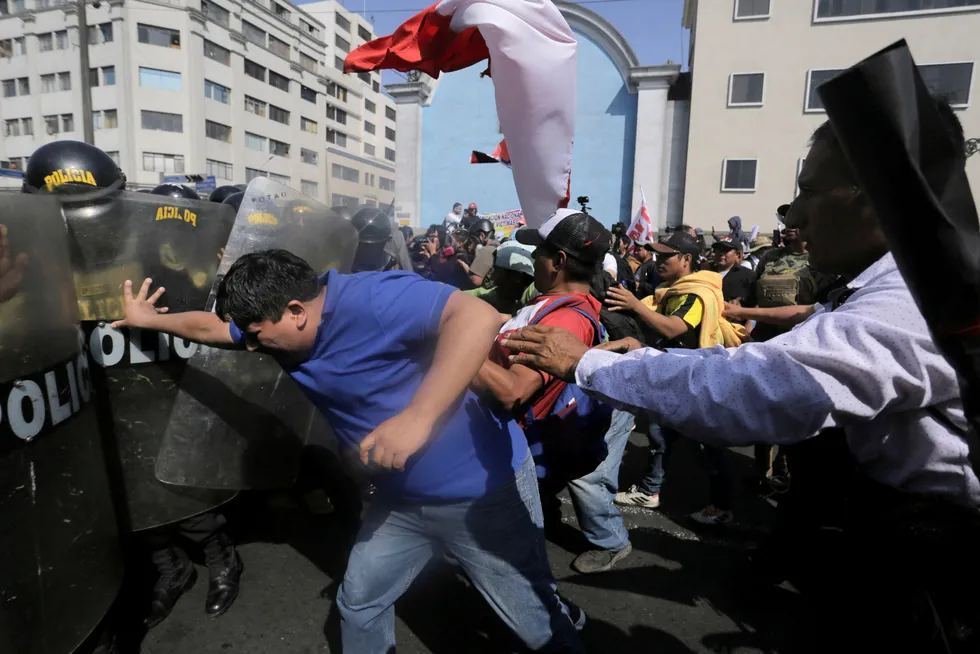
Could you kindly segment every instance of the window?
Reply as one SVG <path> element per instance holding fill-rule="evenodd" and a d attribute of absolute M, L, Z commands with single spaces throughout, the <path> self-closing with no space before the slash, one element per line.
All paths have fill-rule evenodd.
<path fill-rule="evenodd" d="M 265 118 L 267 114 L 267 104 L 264 102 L 248 96 L 245 96 L 245 111 Z"/>
<path fill-rule="evenodd" d="M 179 155 L 143 152 L 143 169 L 146 171 L 157 172 L 184 173 L 184 159 L 183 155 Z"/>
<path fill-rule="evenodd" d="M 730 76 L 728 106 L 761 106 L 763 102 L 764 90 L 764 73 L 735 73 Z"/>
<path fill-rule="evenodd" d="M 120 165 L 119 160 L 119 151 L 107 151 L 106 153 L 118 167 Z"/>
<path fill-rule="evenodd" d="M 343 57 L 335 56 L 335 60 L 334 64 L 336 69 L 341 72 L 344 72 L 345 61 Z"/>
<path fill-rule="evenodd" d="M 980 7 L 980 0 L 821 0 L 816 2 L 815 20 L 831 20 L 901 14 L 924 14 L 963 11 Z"/>
<path fill-rule="evenodd" d="M 331 206 L 344 206 L 352 209 L 356 209 L 360 203 L 359 198 L 336 193 L 332 193 L 331 196 Z"/>
<path fill-rule="evenodd" d="M 23 135 L 28 136 L 33 135 L 33 118 L 22 118 L 21 121 L 21 130 Z"/>
<path fill-rule="evenodd" d="M 162 131 L 182 133 L 182 115 L 155 111 L 141 110 L 141 120 L 142 128 L 148 130 Z"/>
<path fill-rule="evenodd" d="M 327 94 L 340 100 L 346 102 L 348 98 L 348 90 L 344 87 L 333 82 L 329 82 L 327 88 Z"/>
<path fill-rule="evenodd" d="M 278 122 L 282 124 L 289 125 L 290 121 L 290 112 L 281 108 L 277 107 L 273 105 L 269 105 L 269 118 L 274 121 Z"/>
<path fill-rule="evenodd" d="M 7 98 L 12 97 L 16 97 L 17 93 L 16 84 L 16 80 L 12 79 L 4 80 L 0 83 L 3 89 L 3 97 Z"/>
<path fill-rule="evenodd" d="M 290 145 L 286 143 L 272 139 L 269 139 L 269 150 L 270 154 L 282 157 L 289 157 Z"/>
<path fill-rule="evenodd" d="M 4 137 L 21 136 L 20 119 L 10 119 L 5 121 L 4 128 Z"/>
<path fill-rule="evenodd" d="M 734 14 L 735 20 L 753 19 L 768 18 L 770 14 L 770 0 L 735 0 L 735 10 Z"/>
<path fill-rule="evenodd" d="M 92 111 L 93 119 L 94 129 L 98 130 L 103 129 L 113 129 L 118 128 L 117 110 L 111 109 L 112 110 Z"/>
<path fill-rule="evenodd" d="M 60 116 L 62 124 L 62 133 L 74 132 L 74 121 L 73 114 L 63 114 Z"/>
<path fill-rule="evenodd" d="M 396 133 L 394 129 L 386 127 L 385 131 L 385 135 L 387 139 L 391 141 L 395 141 L 396 139 Z"/>
<path fill-rule="evenodd" d="M 317 122 L 311 120 L 301 116 L 301 129 L 306 132 L 314 134 L 318 133 L 318 126 Z"/>
<path fill-rule="evenodd" d="M 300 52 L 299 57 L 301 67 L 310 72 L 315 73 L 317 72 L 318 64 L 316 59 L 304 53 Z"/>
<path fill-rule="evenodd" d="M 722 191 L 739 192 L 754 192 L 756 187 L 756 182 L 758 163 L 758 159 L 725 159 L 723 165 L 723 172 Z"/>
<path fill-rule="evenodd" d="M 973 69 L 973 62 L 919 65 L 918 69 L 927 87 L 935 94 L 945 99 L 952 107 L 965 107 L 969 104 Z"/>
<path fill-rule="evenodd" d="M 339 12 L 335 14 L 335 21 L 337 26 L 345 31 L 350 31 L 351 22 Z"/>
<path fill-rule="evenodd" d="M 115 73 L 114 66 L 102 67 L 103 81 L 104 86 L 111 86 L 115 85 Z"/>
<path fill-rule="evenodd" d="M 827 69 L 825 70 L 809 70 L 807 76 L 807 89 L 805 101 L 805 112 L 816 112 L 824 110 L 822 99 L 817 91 L 818 87 L 842 71 L 838 69 Z"/>
<path fill-rule="evenodd" d="M 316 166 L 318 163 L 318 152 L 304 148 L 301 148 L 301 159 L 304 163 Z"/>
<path fill-rule="evenodd" d="M 203 40 L 203 46 L 204 56 L 227 66 L 230 66 L 230 50 L 223 47 L 208 40 Z"/>
<path fill-rule="evenodd" d="M 285 186 L 289 186 L 291 183 L 291 178 L 288 176 L 276 174 L 271 172 L 267 174 L 269 179 Z"/>
<path fill-rule="evenodd" d="M 304 29 L 309 35 L 314 37 L 318 39 L 321 37 L 320 30 L 302 19 L 299 20 L 302 29 Z"/>
<path fill-rule="evenodd" d="M 374 124 L 367 121 L 365 121 L 364 124 L 364 131 L 370 134 L 375 134 L 376 132 L 376 128 Z"/>
<path fill-rule="evenodd" d="M 45 122 L 46 134 L 51 135 L 57 134 L 60 132 L 60 128 L 59 117 L 56 115 L 43 116 Z"/>
<path fill-rule="evenodd" d="M 266 77 L 266 69 L 263 67 L 249 60 L 245 59 L 244 62 L 244 71 L 246 75 L 264 82 Z"/>
<path fill-rule="evenodd" d="M 39 51 L 44 52 L 53 51 L 53 37 L 52 33 L 46 33 L 37 35 Z"/>
<path fill-rule="evenodd" d="M 376 113 L 376 104 L 369 100 L 365 99 L 365 110 L 371 113 Z"/>
<path fill-rule="evenodd" d="M 61 50 L 66 50 L 68 47 L 68 35 L 66 30 L 62 30 L 54 33 L 55 37 L 55 41 L 56 49 Z"/>
<path fill-rule="evenodd" d="M 231 143 L 232 139 L 232 130 L 230 126 L 224 125 L 210 120 L 206 120 L 206 137 L 228 143 Z"/>
<path fill-rule="evenodd" d="M 242 22 L 242 32 L 247 40 L 255 44 L 265 47 L 266 45 L 266 32 L 258 27 L 244 20 Z"/>
<path fill-rule="evenodd" d="M 289 10 L 275 2 L 272 2 L 271 5 L 274 13 L 279 17 L 287 21 L 289 21 L 290 14 Z"/>
<path fill-rule="evenodd" d="M 255 169 L 250 168 L 246 168 L 246 172 L 245 181 L 247 183 L 258 177 L 268 176 L 262 171 Z"/>
<path fill-rule="evenodd" d="M 396 160 L 395 150 L 389 148 L 385 148 L 385 159 L 392 162 Z"/>
<path fill-rule="evenodd" d="M 312 103 L 316 103 L 316 94 L 315 90 L 305 86 L 306 85 L 301 85 L 301 97 L 302 99 Z"/>
<path fill-rule="evenodd" d="M 366 142 L 363 144 L 364 154 L 370 156 L 376 156 L 376 149 L 374 145 Z"/>
<path fill-rule="evenodd" d="M 40 79 L 41 81 L 41 93 L 47 93 L 54 92 L 55 88 L 55 74 L 47 74 L 45 75 L 41 75 Z"/>
<path fill-rule="evenodd" d="M 370 41 L 372 36 L 369 30 L 364 27 L 359 25 L 358 28 L 358 36 L 362 39 L 366 41 Z"/>
<path fill-rule="evenodd" d="M 386 107 L 385 111 L 386 115 L 386 118 L 392 121 L 396 121 L 396 113 L 394 108 L 390 107 Z"/>
<path fill-rule="evenodd" d="M 335 107 L 331 105 L 327 105 L 326 114 L 327 118 L 335 121 L 341 124 L 346 124 L 347 118 L 347 113 L 343 110 Z"/>
<path fill-rule="evenodd" d="M 23 77 L 17 79 L 17 86 L 18 90 L 17 94 L 20 96 L 25 96 L 30 94 L 29 78 Z"/>
<path fill-rule="evenodd" d="M 230 12 L 222 7 L 212 2 L 208 2 L 208 0 L 202 0 L 201 4 L 204 15 L 211 20 L 227 28 L 230 24 Z"/>
<path fill-rule="evenodd" d="M 377 206 L 377 199 L 373 197 L 367 196 L 366 196 L 364 200 L 366 206 L 369 207 L 373 208 Z"/>
<path fill-rule="evenodd" d="M 181 73 L 175 72 L 153 69 L 151 68 L 139 67 L 139 74 L 140 86 L 162 90 L 175 91 L 182 91 Z"/>
<path fill-rule="evenodd" d="M 349 53 L 350 49 L 350 43 L 346 40 L 338 35 L 335 35 L 335 45 L 338 50 Z"/>
<path fill-rule="evenodd" d="M 258 151 L 265 152 L 268 150 L 267 145 L 267 138 L 247 132 L 245 134 L 245 147 L 251 149 Z"/>
<path fill-rule="evenodd" d="M 270 34 L 269 37 L 269 49 L 276 54 L 286 59 L 290 59 L 290 49 L 287 43 Z"/>
<path fill-rule="evenodd" d="M 301 180 L 301 192 L 305 195 L 312 197 L 316 197 L 318 194 L 318 185 L 316 182 L 307 180 Z"/>
<path fill-rule="evenodd" d="M 0 57 L 4 57 L 9 58 L 17 56 L 22 56 L 26 53 L 24 37 L 16 37 L 18 38 L 0 40 Z"/>
<path fill-rule="evenodd" d="M 288 93 L 289 89 L 289 79 L 270 70 L 269 73 L 269 84 Z"/>
<path fill-rule="evenodd" d="M 88 33 L 88 37 L 89 45 L 97 45 L 107 43 L 113 41 L 113 27 L 112 22 L 89 26 Z"/>
<path fill-rule="evenodd" d="M 347 147 L 347 135 L 344 133 L 327 127 L 326 134 L 326 138 L 327 142 L 343 147 Z"/>
<path fill-rule="evenodd" d="M 373 187 L 375 183 L 375 175 L 370 173 L 365 173 L 364 178 L 365 176 L 365 185 L 370 186 L 368 187 Z"/>
<path fill-rule="evenodd" d="M 380 93 L 380 86 L 379 82 L 376 80 L 372 82 L 372 88 L 375 93 Z"/>
<path fill-rule="evenodd" d="M 365 72 L 359 72 L 357 75 L 360 80 L 367 84 L 371 84 L 371 78 L 369 73 Z"/>
<path fill-rule="evenodd" d="M 226 104 L 230 104 L 230 88 L 224 86 L 206 79 L 205 80 L 205 96 L 210 99 Z"/>
<path fill-rule="evenodd" d="M 395 191 L 395 181 L 381 176 L 378 180 L 379 183 L 378 186 L 380 190 L 391 191 Z"/>
<path fill-rule="evenodd" d="M 58 80 L 58 89 L 61 91 L 67 91 L 71 90 L 71 81 L 70 72 L 63 72 L 57 74 Z"/>
<path fill-rule="evenodd" d="M 227 180 L 234 180 L 233 168 L 232 164 L 210 159 L 206 159 L 206 175 Z"/>
<path fill-rule="evenodd" d="M 91 87 L 97 87 L 100 85 L 100 81 L 99 72 L 98 68 L 93 68 L 89 70 L 89 83 Z"/>
<path fill-rule="evenodd" d="M 143 24 L 138 24 L 138 40 L 140 43 L 180 49 L 180 32 L 175 30 Z"/>

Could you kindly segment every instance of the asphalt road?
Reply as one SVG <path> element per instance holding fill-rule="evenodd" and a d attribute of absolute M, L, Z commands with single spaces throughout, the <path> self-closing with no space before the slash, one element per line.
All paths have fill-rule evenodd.
<path fill-rule="evenodd" d="M 634 553 L 609 572 L 584 576 L 570 569 L 571 560 L 586 546 L 566 496 L 562 529 L 548 535 L 548 554 L 562 593 L 587 611 L 588 621 L 582 635 L 588 651 L 605 654 L 713 652 L 805 652 L 814 629 L 805 599 L 787 586 L 758 591 L 748 581 L 747 552 L 767 531 L 774 509 L 746 488 L 740 493 L 735 524 L 722 528 L 695 527 L 684 517 L 707 502 L 706 478 L 687 442 L 670 462 L 660 511 L 631 508 L 624 511 Z M 143 654 L 306 654 L 340 652 L 338 623 L 333 601 L 346 564 L 348 534 L 334 515 L 313 515 L 287 495 L 243 496 L 231 514 L 245 568 L 241 594 L 229 613 L 211 621 L 204 614 L 207 572 L 202 565 L 198 584 L 181 599 L 171 616 L 142 639 Z M 453 567 L 441 561 L 433 563 L 396 605 L 398 651 L 402 653 L 467 654 L 499 654 L 521 650 L 478 593 Z M 645 438 L 634 432 L 621 471 L 621 488 L 639 480 L 646 456 Z M 744 450 L 730 452 L 741 474 L 748 474 L 751 453 Z"/>

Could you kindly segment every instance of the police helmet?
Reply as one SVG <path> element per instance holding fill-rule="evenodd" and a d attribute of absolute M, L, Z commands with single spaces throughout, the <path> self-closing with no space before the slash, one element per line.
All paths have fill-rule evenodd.
<path fill-rule="evenodd" d="M 235 184 L 234 186 L 243 192 L 247 191 L 248 184 Z"/>
<path fill-rule="evenodd" d="M 359 243 L 385 243 L 392 237 L 392 228 L 391 219 L 380 209 L 373 207 L 362 207 L 355 212 L 351 218 L 351 223 L 358 232 Z"/>
<path fill-rule="evenodd" d="M 488 219 L 480 219 L 469 228 L 469 236 L 475 236 L 481 233 L 487 233 L 492 236 L 495 232 L 495 228 L 492 222 Z"/>
<path fill-rule="evenodd" d="M 232 206 L 236 213 L 236 215 L 239 210 L 245 194 L 243 191 L 239 191 L 226 196 L 222 202 L 224 204 Z"/>
<path fill-rule="evenodd" d="M 42 190 L 64 192 L 75 192 L 115 186 L 123 188 L 126 180 L 125 176 L 110 156 L 98 148 L 83 142 L 65 140 L 46 144 L 37 149 L 30 158 L 25 171 L 22 192 L 35 193 Z"/>
<path fill-rule="evenodd" d="M 160 185 L 153 189 L 151 193 L 157 195 L 169 196 L 173 198 L 182 199 L 187 199 L 200 200 L 199 194 L 194 190 L 184 185 L 171 183 L 166 183 Z"/>
<path fill-rule="evenodd" d="M 221 203 L 230 195 L 241 192 L 241 190 L 236 186 L 230 185 L 226 185 L 217 188 L 209 195 L 208 199 L 210 202 Z"/>

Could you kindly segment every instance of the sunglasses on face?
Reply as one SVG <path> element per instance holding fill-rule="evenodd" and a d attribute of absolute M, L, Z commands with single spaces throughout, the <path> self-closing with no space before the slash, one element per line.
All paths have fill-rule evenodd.
<path fill-rule="evenodd" d="M 668 253 L 656 252 L 655 256 L 658 262 L 668 261 L 671 258 L 680 254 L 680 252 L 672 252 Z"/>

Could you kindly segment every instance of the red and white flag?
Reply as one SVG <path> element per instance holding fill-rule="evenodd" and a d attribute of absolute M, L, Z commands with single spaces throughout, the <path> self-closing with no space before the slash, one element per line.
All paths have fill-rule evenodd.
<path fill-rule="evenodd" d="M 345 72 L 391 69 L 402 71 L 420 70 L 434 77 L 490 59 L 498 117 L 508 147 L 518 197 L 529 226 L 540 227 L 557 208 L 568 204 L 576 106 L 576 38 L 552 0 L 443 0 L 407 20 L 393 34 L 365 44 L 351 52 L 345 60 Z"/>
<path fill-rule="evenodd" d="M 500 163 L 511 169 L 511 158 L 506 144 L 506 140 L 502 140 L 491 154 L 487 154 L 479 151 L 473 150 L 471 154 L 471 164 Z"/>
<path fill-rule="evenodd" d="M 653 242 L 656 240 L 642 187 L 640 188 L 641 198 L 641 203 L 640 207 L 627 231 L 627 236 L 635 242 L 640 243 Z"/>

